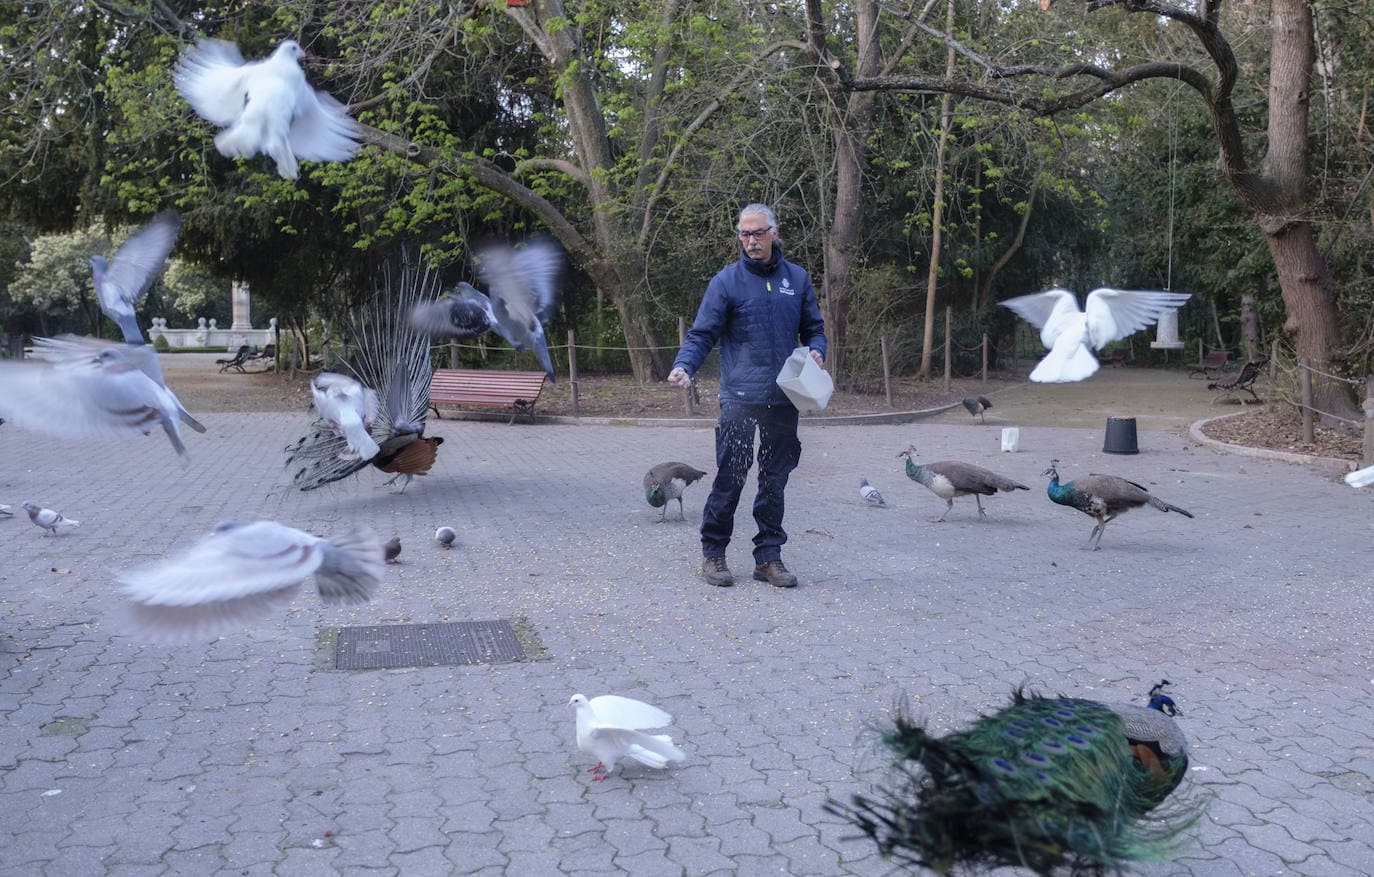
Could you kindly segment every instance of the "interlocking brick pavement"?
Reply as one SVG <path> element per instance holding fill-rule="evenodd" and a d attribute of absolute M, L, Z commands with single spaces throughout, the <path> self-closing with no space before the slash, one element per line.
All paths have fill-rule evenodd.
<path fill-rule="evenodd" d="M 745 493 L 729 558 L 741 581 L 734 589 L 710 589 L 698 577 L 700 511 L 708 485 L 687 490 L 688 522 L 657 523 L 639 482 L 648 466 L 671 458 L 712 469 L 710 429 L 430 422 L 446 440 L 433 473 L 396 496 L 376 471 L 309 495 L 291 489 L 280 449 L 304 430 L 305 413 L 206 415 L 207 435 L 188 435 L 189 461 L 181 463 L 160 435 L 133 442 L 57 443 L 0 425 L 0 502 L 37 501 L 83 522 L 80 529 L 47 537 L 21 515 L 0 523 L 0 869 L 6 873 L 81 874 L 887 874 L 891 865 L 822 810 L 883 776 L 866 728 L 906 696 L 935 729 L 950 729 L 1002 704 L 1015 684 L 1105 700 L 1138 700 L 1158 678 L 1171 678 L 1193 748 L 1189 786 L 1212 801 L 1193 842 L 1146 874 L 1374 874 L 1374 667 L 1368 551 L 1373 498 L 1312 469 L 1226 455 L 1167 432 L 1142 431 L 1139 457 L 1102 456 L 1102 430 L 1024 426 L 1019 454 L 1000 454 L 998 427 L 942 421 L 898 426 L 803 426 L 803 458 L 788 495 L 786 560 L 803 584 L 790 592 L 749 581 L 752 485 Z M 266 517 L 325 534 L 362 523 L 404 543 L 375 602 L 329 610 L 307 593 L 264 623 L 209 643 L 172 647 L 142 643 L 112 629 L 117 572 L 176 550 L 228 517 Z M 547 652 L 524 663 L 344 673 L 331 671 L 316 649 L 322 626 L 523 618 Z M 664 772 L 626 764 L 603 784 L 589 781 L 590 759 L 575 750 L 570 694 L 639 696 L 672 712 L 687 762 Z M 1092 520 L 1048 501 L 1039 472 L 1055 456 L 1066 479 L 1095 470 L 1132 477 L 1197 518 L 1139 509 L 1110 524 L 1098 552 L 1083 552 Z M 987 466 L 1035 488 L 986 500 L 985 524 L 966 498 L 938 525 L 943 502 L 904 477 L 897 453 L 912 443 L 925 461 L 955 457 Z M 863 472 L 892 506 L 871 509 L 856 493 Z M 460 532 L 451 552 L 430 541 L 440 523 Z"/>

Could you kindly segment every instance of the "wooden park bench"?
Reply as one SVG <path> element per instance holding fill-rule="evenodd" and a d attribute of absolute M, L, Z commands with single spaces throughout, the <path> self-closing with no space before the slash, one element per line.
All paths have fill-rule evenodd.
<path fill-rule="evenodd" d="M 1206 354 L 1199 363 L 1189 367 L 1189 377 L 1199 376 L 1204 377 L 1210 377 L 1212 371 L 1221 371 L 1229 360 L 1229 352 L 1225 350 L 1216 350 Z"/>
<path fill-rule="evenodd" d="M 276 356 L 276 348 L 275 344 L 269 344 L 260 350 L 252 352 L 244 361 L 244 363 L 253 363 L 265 360 L 274 363 Z"/>
<path fill-rule="evenodd" d="M 231 368 L 236 369 L 240 374 L 244 372 L 243 365 L 251 356 L 254 348 L 247 344 L 243 344 L 238 349 L 234 357 L 221 359 L 214 361 L 221 366 L 219 370 L 221 374 Z"/>
<path fill-rule="evenodd" d="M 469 407 L 511 408 L 511 424 L 519 413 L 532 417 L 535 404 L 542 390 L 546 377 L 543 371 L 437 369 L 433 373 L 430 388 L 430 406 L 440 418 L 438 404 Z"/>
<path fill-rule="evenodd" d="M 1246 362 L 1240 371 L 1233 377 L 1208 384 L 1208 390 L 1223 390 L 1225 395 L 1213 400 L 1214 404 L 1218 401 L 1231 398 L 1233 393 L 1241 391 L 1248 392 L 1256 402 L 1261 401 L 1253 389 L 1253 385 L 1261 374 L 1264 367 L 1269 361 L 1268 357 L 1262 357 Z M 1246 403 L 1242 397 L 1241 402 Z"/>
<path fill-rule="evenodd" d="M 1122 346 L 1102 354 L 1098 359 L 1102 364 L 1116 367 L 1124 365 L 1130 352 L 1128 347 Z"/>

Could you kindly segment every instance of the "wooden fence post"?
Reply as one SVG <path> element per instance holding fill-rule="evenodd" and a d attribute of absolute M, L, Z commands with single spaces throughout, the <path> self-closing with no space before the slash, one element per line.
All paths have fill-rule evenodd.
<path fill-rule="evenodd" d="M 1312 379 L 1309 358 L 1303 357 L 1300 361 L 1299 369 L 1300 385 L 1300 398 L 1302 409 L 1302 419 L 1303 441 L 1310 444 L 1314 442 L 1314 430 L 1312 404 L 1313 400 Z"/>
<path fill-rule="evenodd" d="M 894 408 L 891 385 L 889 361 L 889 354 L 886 336 L 880 336 L 880 342 L 881 360 L 886 401 L 887 407 Z"/>
<path fill-rule="evenodd" d="M 1277 380 L 1277 373 L 1280 349 L 1278 339 L 1274 339 L 1271 343 L 1271 350 L 1269 364 L 1269 381 L 1272 388 Z"/>
<path fill-rule="evenodd" d="M 982 337 L 982 359 L 981 382 L 986 385 L 988 378 L 989 344 L 989 340 L 988 336 L 985 332 Z"/>
<path fill-rule="evenodd" d="M 568 362 L 572 412 L 574 417 L 579 417 L 579 390 L 577 372 L 576 354 L 575 333 L 573 329 L 568 329 Z"/>
<path fill-rule="evenodd" d="M 951 337 L 952 307 L 946 306 L 945 316 L 944 372 L 943 387 L 945 393 L 950 392 L 951 384 L 951 363 L 952 341 Z"/>
<path fill-rule="evenodd" d="M 456 369 L 459 367 L 457 339 L 450 339 L 448 343 L 448 357 L 449 363 L 448 367 L 451 369 Z"/>
<path fill-rule="evenodd" d="M 694 395 L 694 386 L 683 389 L 685 408 L 687 416 L 692 417 L 696 416 L 696 401 Z M 679 347 L 684 346 L 687 332 L 687 319 L 685 315 L 678 315 L 678 323 Z"/>
<path fill-rule="evenodd" d="M 1363 467 L 1374 465 L 1374 374 L 1365 378 L 1366 396 L 1363 406 L 1365 417 L 1363 429 Z"/>

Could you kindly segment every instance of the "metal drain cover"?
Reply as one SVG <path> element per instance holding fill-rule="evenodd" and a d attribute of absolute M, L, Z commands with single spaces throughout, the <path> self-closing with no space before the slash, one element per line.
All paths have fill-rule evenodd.
<path fill-rule="evenodd" d="M 524 660 L 526 655 L 511 623 L 505 620 L 343 627 L 338 629 L 335 645 L 335 670 L 361 670 L 512 662 Z"/>

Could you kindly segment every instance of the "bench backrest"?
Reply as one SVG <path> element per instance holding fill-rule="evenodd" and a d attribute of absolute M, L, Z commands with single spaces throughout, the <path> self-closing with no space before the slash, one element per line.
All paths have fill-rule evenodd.
<path fill-rule="evenodd" d="M 516 399 L 534 401 L 540 394 L 546 378 L 545 373 L 501 370 L 471 370 L 437 369 L 433 372 L 430 388 L 431 397 L 436 397 L 441 401 L 460 399 L 476 401 L 489 400 L 493 402 L 504 401 L 508 404 Z"/>
<path fill-rule="evenodd" d="M 1229 352 L 1224 350 L 1208 352 L 1201 361 L 1202 366 L 1210 368 L 1218 368 L 1226 364 L 1229 358 Z"/>

